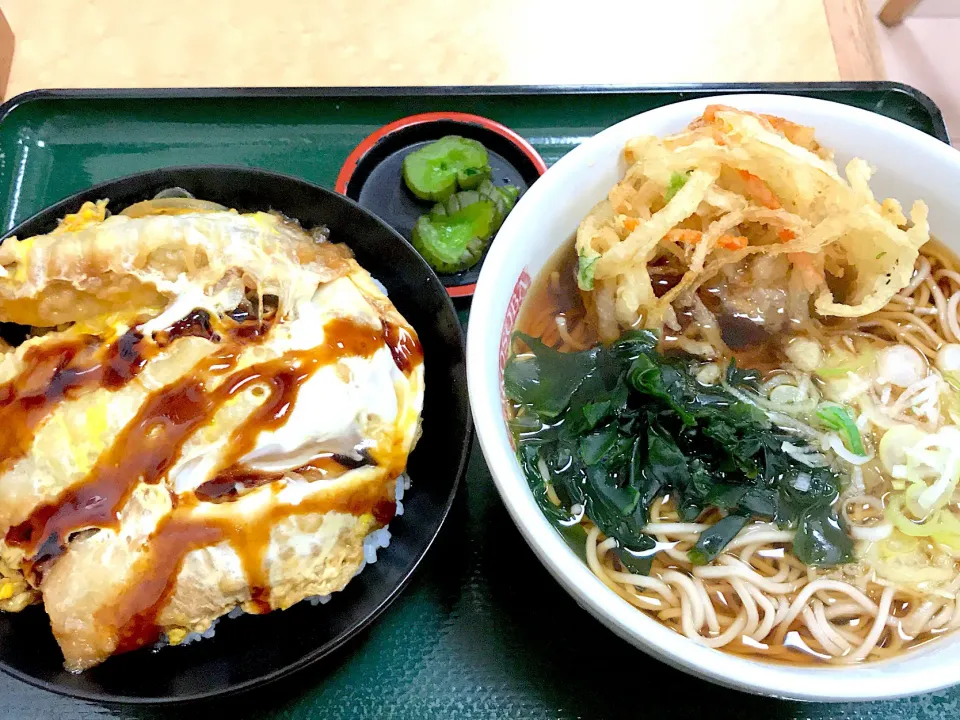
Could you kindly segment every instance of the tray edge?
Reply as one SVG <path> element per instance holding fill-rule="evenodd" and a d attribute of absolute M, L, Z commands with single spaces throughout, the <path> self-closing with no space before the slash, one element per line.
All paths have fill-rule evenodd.
<path fill-rule="evenodd" d="M 941 110 L 927 94 L 910 85 L 895 81 L 881 80 L 877 81 L 782 82 L 688 83 L 639 85 L 601 84 L 567 85 L 395 86 L 212 87 L 158 88 L 65 88 L 37 89 L 18 94 L 0 104 L 0 124 L 16 109 L 26 104 L 43 100 L 156 99 L 256 98 L 359 97 L 407 97 L 421 95 L 432 97 L 451 95 L 499 96 L 508 95 L 641 94 L 669 93 L 702 95 L 744 93 L 771 93 L 800 94 L 812 92 L 836 92 L 861 90 L 871 92 L 892 91 L 906 95 L 921 105 L 931 119 L 935 137 L 948 144 L 950 139 Z"/>

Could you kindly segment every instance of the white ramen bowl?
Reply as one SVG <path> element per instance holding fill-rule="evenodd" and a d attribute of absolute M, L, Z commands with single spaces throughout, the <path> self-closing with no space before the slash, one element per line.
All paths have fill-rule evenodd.
<path fill-rule="evenodd" d="M 818 99 L 772 95 L 738 95 L 691 100 L 652 110 L 616 124 L 583 143 L 556 163 L 521 199 L 500 230 L 482 269 L 472 305 L 467 346 L 469 392 L 478 436 L 498 490 L 513 519 L 541 561 L 575 600 L 615 633 L 647 653 L 683 671 L 732 688 L 765 695 L 815 701 L 879 700 L 931 691 L 960 682 L 960 634 L 936 641 L 888 660 L 849 666 L 795 666 L 740 657 L 701 645 L 664 626 L 627 603 L 598 580 L 540 512 L 514 453 L 505 421 L 501 380 L 510 337 L 523 296 L 551 256 L 573 236 L 580 221 L 622 176 L 626 168 L 621 151 L 627 139 L 644 134 L 664 135 L 681 130 L 709 104 L 718 103 L 778 115 L 816 128 L 818 141 L 834 149 L 839 167 L 857 155 L 878 169 L 871 184 L 878 197 L 896 197 L 908 208 L 914 199 L 923 199 L 929 206 L 932 232 L 956 252 L 960 252 L 960 153 L 934 138 L 898 122 L 867 111 Z"/>

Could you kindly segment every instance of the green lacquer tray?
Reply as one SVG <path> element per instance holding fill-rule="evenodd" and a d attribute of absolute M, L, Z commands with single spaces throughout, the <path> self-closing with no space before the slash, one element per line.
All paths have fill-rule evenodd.
<path fill-rule="evenodd" d="M 722 689 L 669 668 L 619 640 L 573 602 L 537 561 L 502 507 L 478 448 L 474 448 L 466 482 L 444 529 L 408 589 L 375 624 L 334 655 L 293 676 L 241 696 L 180 708 L 107 707 L 55 696 L 0 674 L 0 717 L 19 720 L 98 717 L 365 718 L 468 719 L 671 718 L 747 719 L 952 720 L 960 716 L 960 688 L 900 701 L 842 705 L 814 705 L 760 698 Z M 549 165 L 599 130 L 631 115 L 691 97 L 741 92 L 773 92 L 808 95 L 850 104 L 884 114 L 947 141 L 942 115 L 930 99 L 910 87 L 892 83 L 555 88 L 248 89 L 99 91 L 40 91 L 19 96 L 0 107 L 0 229 L 4 232 L 40 209 L 80 189 L 111 178 L 155 167 L 204 164 L 235 164 L 273 169 L 331 187 L 345 158 L 360 141 L 383 124 L 413 113 L 448 110 L 476 113 L 500 121 L 529 140 Z M 469 306 L 463 305 L 460 316 L 466 325 Z"/>

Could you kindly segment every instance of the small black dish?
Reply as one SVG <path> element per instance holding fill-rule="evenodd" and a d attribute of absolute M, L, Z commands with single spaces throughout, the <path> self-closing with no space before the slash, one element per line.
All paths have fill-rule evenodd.
<path fill-rule="evenodd" d="M 259 169 L 216 166 L 160 169 L 113 180 L 71 196 L 33 216 L 8 233 L 22 238 L 51 231 L 62 216 L 77 209 L 84 201 L 109 198 L 113 210 L 155 196 L 161 189 L 183 187 L 195 196 L 241 210 L 278 210 L 307 226 L 327 225 L 334 241 L 347 243 L 363 266 L 386 287 L 393 302 L 419 334 L 427 368 L 423 433 L 407 467 L 414 484 L 404 499 L 405 513 L 390 523 L 392 542 L 368 567 L 326 605 L 313 607 L 306 603 L 262 616 L 245 616 L 220 622 L 215 636 L 187 646 L 164 648 L 157 652 L 145 649 L 119 655 L 77 676 L 62 669 L 63 659 L 41 607 L 31 607 L 18 614 L 0 614 L 0 669 L 39 688 L 79 698 L 112 703 L 151 704 L 180 702 L 239 692 L 275 680 L 327 656 L 374 620 L 399 594 L 430 547 L 448 513 L 464 470 L 473 432 L 468 402 L 461 328 L 449 298 L 437 277 L 415 250 L 392 229 L 345 197 L 299 179 Z"/>
<path fill-rule="evenodd" d="M 480 141 L 488 149 L 493 182 L 498 185 L 512 184 L 518 187 L 522 195 L 546 170 L 546 164 L 534 148 L 518 134 L 497 122 L 477 115 L 455 112 L 434 112 L 410 116 L 387 124 L 363 140 L 350 154 L 341 168 L 334 188 L 380 217 L 407 239 L 411 237 L 412 229 L 418 218 L 429 210 L 433 203 L 416 198 L 406 187 L 401 174 L 402 162 L 406 155 L 447 135 L 456 135 Z M 440 274 L 439 278 L 452 297 L 467 297 L 473 294 L 484 258 L 471 268 L 458 273 Z"/>

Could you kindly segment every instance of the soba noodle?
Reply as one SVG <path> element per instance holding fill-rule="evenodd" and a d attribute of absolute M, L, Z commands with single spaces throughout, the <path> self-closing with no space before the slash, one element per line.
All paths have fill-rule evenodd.
<path fill-rule="evenodd" d="M 619 543 L 584 516 L 580 521 L 586 537 L 583 548 L 589 568 L 606 586 L 630 604 L 698 643 L 744 655 L 791 662 L 849 663 L 887 658 L 960 626 L 960 546 L 951 546 L 944 533 L 920 534 L 922 516 L 891 522 L 899 503 L 939 508 L 943 524 L 960 511 L 956 483 L 920 485 L 883 465 L 887 455 L 896 450 L 904 468 L 901 450 L 886 448 L 881 440 L 889 431 L 924 433 L 911 438 L 914 445 L 931 442 L 929 453 L 941 452 L 936 433 L 960 423 L 960 394 L 950 386 L 960 387 L 960 328 L 960 260 L 933 240 L 920 248 L 909 282 L 879 310 L 859 317 L 820 317 L 799 306 L 787 291 L 777 302 L 792 321 L 760 343 L 731 344 L 711 298 L 744 279 L 727 268 L 716 267 L 697 282 L 700 288 L 675 301 L 676 323 L 667 311 L 661 348 L 702 359 L 698 379 L 707 385 L 722 382 L 724 364 L 732 358 L 765 374 L 757 396 L 741 398 L 761 408 L 776 423 L 808 439 L 807 448 L 784 447 L 810 465 L 840 463 L 847 475 L 839 503 L 849 533 L 855 542 L 856 561 L 830 568 L 809 567 L 792 554 L 793 531 L 767 521 L 752 520 L 709 565 L 694 565 L 687 555 L 701 533 L 721 517 L 712 509 L 693 522 L 682 521 L 669 494 L 652 502 L 645 532 L 656 540 L 656 553 L 648 575 L 629 571 L 615 551 Z M 567 247 L 539 279 L 521 314 L 518 329 L 563 352 L 576 352 L 595 345 L 602 336 L 602 316 L 614 317 L 616 296 L 610 292 L 577 290 L 577 256 Z M 867 447 L 863 455 L 851 453 L 838 436 L 798 419 L 829 398 L 850 406 Z M 690 256 L 671 251 L 647 266 L 654 293 L 660 298 L 675 286 Z M 743 286 L 790 289 L 791 275 L 746 259 L 737 267 L 754 273 Z M 558 506 L 561 500 L 547 483 L 548 498 Z M 636 213 L 642 221 L 651 215 L 647 205 Z M 937 491 L 940 505 L 923 505 Z M 804 360 L 799 350 L 814 352 L 815 358 Z M 648 185 L 641 185 L 637 195 L 650 195 Z M 758 271 L 771 274 L 758 282 Z"/>
<path fill-rule="evenodd" d="M 874 578 L 867 567 L 845 566 L 827 571 L 807 567 L 789 553 L 793 532 L 760 521 L 747 527 L 730 543 L 715 564 L 695 568 L 686 556 L 706 523 L 681 523 L 669 499 L 654 501 L 647 531 L 655 537 L 659 550 L 649 576 L 624 570 L 613 552 L 617 542 L 605 538 L 586 517 L 581 521 L 587 532 L 585 551 L 588 566 L 603 582 L 626 601 L 657 618 L 660 622 L 703 644 L 743 654 L 796 662 L 800 651 L 813 658 L 840 663 L 882 658 L 960 625 L 960 607 L 955 596 L 960 589 L 960 567 L 957 580 L 933 597 Z M 960 338 L 949 326 L 957 324 L 957 307 L 960 302 L 960 262 L 933 241 L 923 248 L 912 282 L 882 310 L 851 322 L 828 325 L 813 321 L 797 332 L 821 339 L 825 345 L 856 352 L 893 343 L 908 343 L 934 362 L 938 351 Z M 521 317 L 520 329 L 565 352 L 582 350 L 596 342 L 597 332 L 586 306 L 569 300 L 578 296 L 572 285 L 571 251 L 566 250 L 559 266 L 550 271 Z M 882 499 L 863 493 L 844 500 L 858 506 L 847 514 L 850 527 L 859 527 L 882 516 Z M 878 396 L 870 396 L 876 408 L 893 407 Z M 884 429 L 884 416 L 874 415 L 869 422 Z M 944 313 L 940 313 L 934 297 L 943 296 Z"/>

